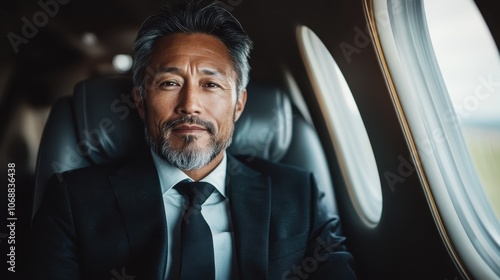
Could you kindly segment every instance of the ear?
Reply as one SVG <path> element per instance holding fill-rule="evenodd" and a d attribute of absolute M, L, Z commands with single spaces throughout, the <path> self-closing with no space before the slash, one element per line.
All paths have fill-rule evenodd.
<path fill-rule="evenodd" d="M 244 109 L 246 103 L 247 97 L 247 91 L 245 88 L 240 95 L 236 103 L 234 117 L 234 122 L 236 122 L 238 120 L 242 113 Z"/>
<path fill-rule="evenodd" d="M 138 113 L 141 119 L 144 121 L 145 109 L 144 110 L 145 106 L 144 101 L 137 86 L 134 86 L 133 91 L 133 95 L 135 104 L 137 109 L 138 109 Z"/>

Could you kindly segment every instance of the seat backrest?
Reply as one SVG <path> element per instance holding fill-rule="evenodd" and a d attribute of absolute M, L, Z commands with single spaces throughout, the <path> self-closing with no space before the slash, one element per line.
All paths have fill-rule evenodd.
<path fill-rule="evenodd" d="M 73 95 L 59 99 L 53 107 L 43 132 L 37 162 L 33 208 L 34 215 L 43 197 L 48 179 L 54 174 L 95 164 L 109 163 L 123 160 L 145 146 L 143 125 L 138 115 L 133 101 L 132 92 L 133 85 L 130 77 L 118 76 L 110 76 L 86 80 L 77 84 Z M 325 192 L 328 205 L 336 212 L 328 167 L 319 140 L 313 127 L 306 123 L 302 117 L 295 111 L 288 97 L 281 88 L 274 86 L 251 83 L 248 87 L 248 95 L 246 107 L 235 127 L 232 144 L 227 151 L 234 155 L 245 155 L 259 157 L 275 162 L 290 164 L 301 167 L 314 173 L 320 189 Z"/>

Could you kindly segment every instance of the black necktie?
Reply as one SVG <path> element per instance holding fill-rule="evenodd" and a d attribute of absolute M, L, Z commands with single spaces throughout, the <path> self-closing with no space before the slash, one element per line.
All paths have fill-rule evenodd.
<path fill-rule="evenodd" d="M 208 225 L 201 213 L 201 206 L 215 189 L 211 184 L 204 182 L 194 182 L 182 181 L 175 186 L 179 193 L 183 195 L 189 202 L 181 221 L 181 261 L 179 279 L 183 280 L 196 279 L 215 279 L 214 255 L 212 234 Z"/>

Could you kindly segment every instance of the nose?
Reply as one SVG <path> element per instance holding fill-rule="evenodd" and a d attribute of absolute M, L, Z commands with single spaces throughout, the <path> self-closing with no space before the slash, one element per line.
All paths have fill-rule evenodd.
<path fill-rule="evenodd" d="M 202 111 L 202 107 L 200 103 L 200 96 L 199 89 L 195 86 L 187 85 L 179 92 L 178 103 L 176 109 L 176 113 L 180 115 L 199 115 Z"/>

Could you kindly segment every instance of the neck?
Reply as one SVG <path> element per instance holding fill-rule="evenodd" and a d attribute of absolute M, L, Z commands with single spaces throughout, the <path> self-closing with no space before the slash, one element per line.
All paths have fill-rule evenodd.
<path fill-rule="evenodd" d="M 224 155 L 224 151 L 221 151 L 210 163 L 206 165 L 199 169 L 191 170 L 182 170 L 185 174 L 195 181 L 199 181 L 205 177 L 209 174 L 219 165 L 222 160 Z"/>

